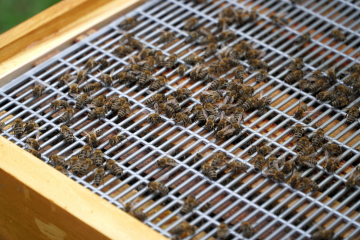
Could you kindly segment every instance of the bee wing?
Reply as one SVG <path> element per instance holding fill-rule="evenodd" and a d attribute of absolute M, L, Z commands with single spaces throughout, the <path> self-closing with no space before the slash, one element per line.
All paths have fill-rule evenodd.
<path fill-rule="evenodd" d="M 110 77 L 112 77 L 114 73 L 115 69 L 112 69 L 110 73 Z"/>
<path fill-rule="evenodd" d="M 356 180 L 360 177 L 360 173 L 357 171 L 356 170 L 355 168 L 354 168 L 351 173 L 349 177 L 349 179 L 352 178 L 356 178 Z"/>
<path fill-rule="evenodd" d="M 26 149 L 30 149 L 35 150 L 30 144 L 26 143 L 25 142 L 25 147 Z"/>
<path fill-rule="evenodd" d="M 183 108 L 181 112 L 184 113 L 190 113 L 191 111 L 192 110 L 188 108 L 184 108 L 184 110 Z"/>
<path fill-rule="evenodd" d="M 203 110 L 203 114 L 208 121 L 208 116 L 207 112 L 203 109 L 202 112 Z"/>
<path fill-rule="evenodd" d="M 210 36 L 211 35 L 212 35 L 211 31 L 208 29 L 204 27 L 202 27 L 201 29 L 200 27 L 200 32 L 204 35 Z"/>
<path fill-rule="evenodd" d="M 80 95 L 81 94 L 74 93 L 70 93 L 69 95 L 74 98 L 78 98 Z"/>
<path fill-rule="evenodd" d="M 87 106 L 90 108 L 96 108 L 98 107 L 93 104 L 88 104 Z"/>
<path fill-rule="evenodd" d="M 163 182 L 169 178 L 170 176 L 170 174 L 166 174 L 162 176 L 156 180 L 154 181 L 157 182 Z"/>
<path fill-rule="evenodd" d="M 298 178 L 300 178 L 302 174 L 302 173 L 298 171 L 295 169 L 294 170 L 292 173 L 292 176 Z"/>
<path fill-rule="evenodd" d="M 158 113 L 159 113 L 159 108 L 158 103 L 155 103 L 154 106 L 155 112 Z"/>
<path fill-rule="evenodd" d="M 36 133 L 36 137 L 35 140 L 38 141 L 41 134 L 42 133 L 38 130 Z"/>
<path fill-rule="evenodd" d="M 179 104 L 177 100 L 174 98 L 171 99 L 166 102 L 166 103 Z"/>

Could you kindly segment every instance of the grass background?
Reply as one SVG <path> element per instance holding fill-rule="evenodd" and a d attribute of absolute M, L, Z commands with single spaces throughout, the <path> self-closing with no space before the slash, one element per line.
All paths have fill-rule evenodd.
<path fill-rule="evenodd" d="M 61 0 L 0 0 L 0 34 L 23 22 L 24 21 L 51 6 L 60 1 Z"/>

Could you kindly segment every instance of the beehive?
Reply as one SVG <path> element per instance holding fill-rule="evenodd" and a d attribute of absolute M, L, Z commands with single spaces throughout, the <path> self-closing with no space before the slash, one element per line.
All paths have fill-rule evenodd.
<path fill-rule="evenodd" d="M 81 177 L 70 174 L 70 178 L 119 208 L 123 208 L 121 201 L 131 202 L 136 199 L 138 208 L 148 214 L 145 224 L 167 237 L 172 237 L 170 229 L 184 221 L 196 227 L 195 239 L 216 238 L 216 227 L 223 221 L 230 229 L 226 239 L 242 238 L 239 228 L 242 221 L 249 221 L 256 232 L 252 239 L 306 239 L 321 226 L 334 231 L 336 236 L 355 240 L 359 232 L 358 203 L 359 186 L 347 190 L 345 183 L 353 168 L 358 165 L 359 145 L 357 123 L 347 124 L 345 111 L 316 100 L 314 95 L 301 91 L 297 83 L 290 85 L 283 81 L 288 72 L 286 68 L 293 58 L 303 57 L 305 62 L 304 70 L 312 71 L 337 65 L 337 85 L 347 77 L 343 73 L 356 63 L 359 47 L 358 21 L 359 6 L 351 2 L 339 1 L 323 2 L 303 1 L 295 5 L 287 1 L 208 1 L 202 4 L 196 4 L 191 1 L 162 1 L 149 1 L 132 11 L 99 29 L 96 33 L 65 49 L 55 56 L 19 76 L 1 89 L 1 119 L 6 119 L 7 126 L 19 116 L 25 121 L 34 118 L 45 127 L 40 138 L 42 159 L 49 164 L 48 156 L 55 153 L 70 158 L 76 149 L 86 144 L 84 131 L 90 131 L 94 128 L 104 130 L 98 148 L 103 150 L 106 157 L 116 160 L 125 173 L 119 180 L 108 173 L 103 184 L 98 187 L 93 185 L 94 170 Z M 187 35 L 182 28 L 186 20 L 191 17 L 198 17 L 200 25 L 210 28 L 214 34 L 219 32 L 216 26 L 220 11 L 229 8 L 255 9 L 259 14 L 257 21 L 240 26 L 230 25 L 228 29 L 237 33 L 237 37 L 225 43 L 231 46 L 242 40 L 254 43 L 256 48 L 267 52 L 263 59 L 271 67 L 269 71 L 270 77 L 267 82 L 255 83 L 255 73 L 247 74 L 244 82 L 254 87 L 256 93 L 262 92 L 273 99 L 266 113 L 259 117 L 254 110 L 245 118 L 242 132 L 225 140 L 216 140 L 214 131 L 209 132 L 196 122 L 184 126 L 176 125 L 172 119 L 162 115 L 163 122 L 157 125 L 147 124 L 145 110 L 154 112 L 143 103 L 153 95 L 144 88 L 133 85 L 116 84 L 110 88 L 101 89 L 96 94 L 127 96 L 132 106 L 132 113 L 122 120 L 112 113 L 108 114 L 104 120 L 87 121 L 88 108 L 76 112 L 71 128 L 75 129 L 76 142 L 68 146 L 58 139 L 60 114 L 51 112 L 49 105 L 59 93 L 66 100 L 67 87 L 58 87 L 57 80 L 69 68 L 73 74 L 92 56 L 111 60 L 111 66 L 102 71 L 109 73 L 113 68 L 117 74 L 129 61 L 128 57 L 117 57 L 112 54 L 123 34 L 118 26 L 125 18 L 135 16 L 140 23 L 130 30 L 135 33 L 135 37 L 149 48 L 160 49 L 167 55 L 174 53 L 178 55 L 180 64 L 190 53 L 188 48 L 202 56 L 204 50 L 197 45 L 184 42 Z M 293 117 L 300 99 L 309 106 L 311 121 L 306 130 L 310 133 L 321 127 L 332 142 L 342 146 L 340 167 L 332 174 L 324 171 L 325 155 L 319 151 L 317 167 L 307 169 L 302 175 L 315 180 L 322 189 L 317 192 L 294 190 L 286 183 L 275 183 L 261 173 L 254 171 L 252 159 L 248 151 L 252 145 L 270 144 L 273 153 L 288 159 L 297 155 L 290 125 L 303 122 Z M 193 90 L 193 96 L 181 102 L 182 109 L 199 103 L 199 97 L 207 85 L 203 81 L 193 82 L 188 77 L 190 70 L 181 78 L 174 70 L 160 68 L 155 75 L 167 75 L 168 83 L 158 91 L 167 95 L 173 93 L 181 85 Z M 210 181 L 200 169 L 201 164 L 212 159 L 214 151 L 227 153 L 226 163 L 235 158 L 250 166 L 246 173 L 235 173 L 224 170 L 225 165 L 217 171 L 218 179 Z M 154 195 L 143 186 L 165 174 L 169 175 L 165 185 L 171 190 L 167 196 Z M 179 217 L 179 213 L 184 200 L 190 195 L 196 196 L 199 205 L 193 212 Z M 48 84 L 46 91 L 40 98 L 33 99 L 30 94 L 36 78 Z M 177 160 L 178 165 L 162 169 L 157 167 L 155 161 L 167 155 Z M 176 32 L 176 39 L 168 44 L 156 44 L 162 31 Z M 127 140 L 114 147 L 108 145 L 109 138 L 119 132 L 127 136 Z M 330 31 L 339 29 L 346 33 L 347 42 L 337 42 L 330 38 Z M 269 18 L 274 14 L 284 16 L 290 23 L 286 26 L 275 26 Z M 312 40 L 301 47 L 293 42 L 304 32 L 310 32 Z M 16 139 L 8 128 L 2 135 L 23 148 L 25 138 Z M 53 225 L 35 219 L 36 224 L 44 236 L 49 234 L 46 229 L 54 229 Z M 80 218 L 84 222 L 111 239 L 115 232 L 109 228 L 101 229 Z M 97 70 L 90 72 L 88 82 L 100 81 L 100 74 Z M 205 157 L 200 161 L 193 163 L 194 155 L 200 151 Z M 209 201 L 213 206 L 204 213 L 201 209 Z M 60 236 L 70 230 L 69 225 L 61 231 L 55 231 Z M 17 149 L 10 152 L 23 155 L 27 154 Z M 114 209 L 114 218 L 123 213 Z M 66 177 L 53 173 L 59 181 Z M 357 100 L 353 99 L 348 107 L 355 105 Z M 207 63 L 212 62 L 215 58 L 208 58 Z M 243 65 L 248 66 L 246 61 L 241 61 Z M 58 186 L 63 185 L 59 182 L 53 182 Z M 27 136 L 34 137 L 34 131 Z M 51 171 L 47 166 L 43 171 Z M 27 196 L 26 190 L 20 194 Z M 38 166 L 45 165 L 39 161 Z M 71 185 L 70 181 L 62 180 Z"/>

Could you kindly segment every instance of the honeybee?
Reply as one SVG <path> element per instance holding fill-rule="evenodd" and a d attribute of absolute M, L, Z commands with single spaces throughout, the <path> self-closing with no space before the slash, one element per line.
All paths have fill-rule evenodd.
<path fill-rule="evenodd" d="M 98 63 L 95 59 L 95 57 L 90 57 L 92 58 L 89 58 L 87 62 L 86 61 L 84 69 L 88 69 L 86 70 L 90 71 L 97 66 Z"/>
<path fill-rule="evenodd" d="M 258 153 L 259 154 L 265 156 L 271 152 L 272 150 L 271 146 L 267 145 L 265 146 L 263 146 L 259 148 Z"/>
<path fill-rule="evenodd" d="M 186 65 L 184 64 L 182 64 L 178 66 L 177 73 L 181 76 L 183 76 L 188 69 Z"/>
<path fill-rule="evenodd" d="M 70 74 L 70 71 L 72 70 L 68 69 L 67 69 L 65 73 L 60 77 L 58 83 L 59 83 L 59 87 L 61 87 L 68 84 L 68 83 L 74 79 L 76 78 Z"/>
<path fill-rule="evenodd" d="M 77 83 L 81 84 L 82 82 L 86 80 L 87 75 L 88 71 L 87 69 L 77 69 L 77 74 L 76 79 Z"/>
<path fill-rule="evenodd" d="M 299 84 L 299 88 L 303 91 L 308 91 L 309 83 L 309 81 L 305 79 L 301 80 L 300 80 L 298 84 Z"/>
<path fill-rule="evenodd" d="M 22 120 L 21 118 L 17 118 L 13 123 L 12 125 L 13 129 L 13 133 L 16 138 L 20 138 L 21 137 L 23 133 L 23 129 L 25 124 Z"/>
<path fill-rule="evenodd" d="M 114 160 L 110 159 L 108 159 L 106 165 L 106 169 L 110 170 L 113 175 L 117 177 L 120 177 L 123 173 L 123 171 L 120 166 L 118 166 L 116 162 Z"/>
<path fill-rule="evenodd" d="M 291 84 L 292 84 L 302 79 L 304 75 L 304 72 L 301 70 L 296 70 L 292 72 L 290 72 L 290 73 L 286 75 L 285 79 L 284 79 L 286 83 Z"/>
<path fill-rule="evenodd" d="M 198 205 L 198 204 L 195 197 L 190 195 L 189 195 L 186 200 L 185 200 L 181 210 L 180 211 L 182 214 L 186 214 L 193 211 L 193 209 L 197 207 Z"/>
<path fill-rule="evenodd" d="M 316 182 L 306 177 L 301 177 L 303 178 L 300 178 L 299 184 L 300 184 L 299 188 L 300 190 L 304 190 L 308 188 L 311 190 L 309 191 L 317 191 L 319 190 L 319 186 L 316 183 Z"/>
<path fill-rule="evenodd" d="M 177 164 L 177 162 L 173 159 L 166 156 L 162 158 L 161 159 L 156 161 L 157 166 L 160 167 L 165 168 L 163 167 L 170 166 L 176 166 Z"/>
<path fill-rule="evenodd" d="M 195 163 L 203 158 L 203 157 L 202 153 L 198 153 L 200 152 L 196 153 L 193 159 L 194 163 Z"/>
<path fill-rule="evenodd" d="M 88 93 L 92 91 L 94 91 L 94 92 L 99 90 L 103 88 L 103 86 L 101 82 L 96 82 L 91 84 L 85 85 L 83 89 L 84 93 Z"/>
<path fill-rule="evenodd" d="M 302 45 L 308 42 L 309 41 L 310 41 L 311 36 L 309 32 L 307 32 L 298 37 L 295 41 L 297 44 Z"/>
<path fill-rule="evenodd" d="M 322 146 L 322 150 L 327 153 L 327 155 L 331 156 L 332 155 L 338 155 L 342 153 L 342 149 L 341 146 L 340 146 L 336 144 L 332 143 L 332 141 L 329 141 L 331 142 L 325 144 Z"/>
<path fill-rule="evenodd" d="M 66 123 L 70 122 L 72 118 L 74 115 L 74 111 L 73 107 L 69 106 L 71 107 L 66 108 L 65 112 L 64 112 L 60 118 L 60 121 Z"/>
<path fill-rule="evenodd" d="M 131 104 L 127 102 L 123 104 L 120 108 L 117 114 L 119 118 L 123 118 L 130 113 L 131 113 Z"/>
<path fill-rule="evenodd" d="M 205 58 L 203 57 L 198 56 L 194 54 L 192 54 L 190 55 L 184 59 L 184 61 L 185 63 L 190 65 L 203 64 L 205 62 Z"/>
<path fill-rule="evenodd" d="M 246 172 L 248 168 L 249 167 L 245 164 L 239 161 L 234 161 L 236 160 L 232 161 L 226 164 L 226 169 L 230 170 L 231 171 L 238 172 L 240 170 Z"/>
<path fill-rule="evenodd" d="M 178 112 L 180 113 L 176 113 L 174 118 L 175 124 L 185 125 L 186 123 L 191 124 L 192 122 L 189 116 L 186 114 L 182 112 Z"/>
<path fill-rule="evenodd" d="M 215 170 L 210 164 L 206 163 L 203 163 L 201 167 L 205 176 L 206 176 L 211 180 L 215 180 L 217 178 L 217 174 Z"/>
<path fill-rule="evenodd" d="M 215 55 L 215 54 L 217 51 L 217 47 L 216 43 L 209 43 L 206 48 L 205 52 L 204 53 L 204 57 L 207 58 L 211 56 Z"/>
<path fill-rule="evenodd" d="M 106 58 L 102 58 L 98 60 L 98 64 L 99 64 L 101 69 L 105 69 L 109 67 L 110 65 L 110 61 L 106 61 L 108 60 Z"/>
<path fill-rule="evenodd" d="M 40 136 L 40 132 L 38 130 L 35 138 L 36 139 L 32 138 L 27 138 L 25 142 L 27 147 L 28 148 L 33 149 L 38 151 L 40 149 L 40 145 L 38 141 Z"/>
<path fill-rule="evenodd" d="M 293 171 L 296 167 L 294 160 L 292 160 L 285 162 L 282 170 L 282 171 L 284 174 L 288 174 Z"/>
<path fill-rule="evenodd" d="M 245 22 L 245 14 L 243 10 L 244 9 L 238 9 L 234 10 L 234 21 L 237 27 L 238 26 L 242 26 Z"/>
<path fill-rule="evenodd" d="M 129 54 L 133 52 L 134 50 L 131 46 L 125 45 L 121 45 L 123 46 L 120 46 L 115 49 L 114 48 L 113 54 L 116 56 L 124 56 Z"/>
<path fill-rule="evenodd" d="M 350 75 L 343 80 L 344 84 L 352 86 L 353 85 L 357 83 L 358 83 L 358 82 L 360 79 L 360 72 L 358 71 L 359 72 L 355 72 Z"/>
<path fill-rule="evenodd" d="M 168 33 L 170 32 L 167 32 L 163 31 L 158 41 L 158 44 L 166 43 L 165 44 L 169 43 L 175 39 L 176 37 L 176 33 L 172 32 Z"/>
<path fill-rule="evenodd" d="M 311 147 L 305 147 L 300 151 L 299 152 L 299 156 L 306 156 L 311 155 L 315 153 L 316 153 L 316 148 L 313 146 L 309 146 Z"/>
<path fill-rule="evenodd" d="M 301 141 L 299 141 L 302 137 L 304 135 L 305 131 L 304 127 L 299 123 L 297 123 L 294 127 L 290 127 L 293 129 L 294 137 L 294 138 L 298 143 Z M 307 140 L 307 137 L 306 138 Z"/>
<path fill-rule="evenodd" d="M 103 107 L 94 107 L 96 108 L 92 109 L 90 113 L 88 113 L 88 118 L 89 120 L 93 120 L 97 118 L 98 117 L 100 121 L 102 119 L 100 118 L 105 118 L 105 114 L 107 114 L 108 110 L 105 106 Z"/>
<path fill-rule="evenodd" d="M 230 121 L 232 129 L 234 129 L 234 134 L 240 134 L 240 133 L 242 129 L 241 125 L 240 125 L 242 118 L 243 117 L 240 117 L 237 119 L 233 117 L 229 119 L 231 120 Z"/>
<path fill-rule="evenodd" d="M 134 27 L 138 22 L 136 17 L 129 17 L 131 18 L 127 18 L 122 21 L 119 25 L 120 28 L 127 29 Z"/>
<path fill-rule="evenodd" d="M 100 149 L 96 149 L 91 157 L 91 158 L 94 162 L 94 164 L 98 167 L 102 165 L 104 157 L 104 155 Z"/>
<path fill-rule="evenodd" d="M 354 122 L 358 119 L 360 115 L 359 111 L 359 107 L 358 106 L 354 106 L 348 109 L 346 109 L 347 113 L 346 117 L 347 117 L 346 123 L 349 124 L 353 123 Z"/>
<path fill-rule="evenodd" d="M 265 69 L 267 70 L 269 68 L 267 63 L 263 61 L 256 59 L 251 59 L 247 61 L 250 66 L 251 71 L 252 70 L 256 70 Z"/>
<path fill-rule="evenodd" d="M 93 148 L 89 145 L 88 144 L 82 147 L 83 148 L 75 149 L 75 151 L 81 150 L 80 151 L 80 153 L 78 155 L 80 159 L 85 159 L 90 157 L 93 150 Z"/>
<path fill-rule="evenodd" d="M 217 232 L 217 239 L 223 240 L 224 239 L 225 239 L 228 233 L 228 227 L 225 223 L 221 223 L 218 227 Z"/>
<path fill-rule="evenodd" d="M 227 125 L 228 121 L 228 120 L 225 116 L 225 112 L 221 112 L 221 114 L 219 122 L 217 127 L 217 131 L 223 130 Z"/>
<path fill-rule="evenodd" d="M 267 169 L 264 174 L 267 177 L 269 177 L 275 181 L 282 182 L 286 181 L 285 180 L 285 173 L 277 170 L 275 169 Z"/>
<path fill-rule="evenodd" d="M 63 174 L 67 176 L 68 176 L 68 171 L 62 166 L 58 165 L 54 167 L 56 168 L 55 169 L 62 173 Z"/>
<path fill-rule="evenodd" d="M 289 70 L 292 71 L 301 70 L 304 64 L 303 63 L 303 59 L 301 58 L 295 58 L 290 64 L 288 67 Z"/>
<path fill-rule="evenodd" d="M 115 135 L 113 136 L 109 139 L 109 145 L 113 147 L 114 146 L 120 143 L 124 140 L 128 138 L 124 135 Z"/>
<path fill-rule="evenodd" d="M 24 127 L 24 133 L 29 133 L 35 130 L 39 129 L 39 127 L 37 123 L 36 123 L 34 119 L 32 119 L 27 122 L 26 123 Z M 19 120 L 18 122 L 20 123 Z"/>
<path fill-rule="evenodd" d="M 297 189 L 299 184 L 302 173 L 297 171 L 296 169 L 295 169 L 292 174 L 289 181 L 289 184 L 292 188 Z"/>
<path fill-rule="evenodd" d="M 217 168 L 217 169 L 221 167 L 222 163 L 226 157 L 226 154 L 222 152 L 218 152 L 220 153 L 216 153 L 212 160 L 211 165 L 213 168 Z"/>
<path fill-rule="evenodd" d="M 81 175 L 85 175 L 93 164 L 93 162 L 91 158 L 86 158 L 81 164 L 79 172 Z"/>
<path fill-rule="evenodd" d="M 285 18 L 275 15 L 271 16 L 270 18 L 274 24 L 279 25 L 277 26 L 288 25 L 289 22 Z"/>
<path fill-rule="evenodd" d="M 325 168 L 327 172 L 332 173 L 334 173 L 339 166 L 339 164 L 340 160 L 338 158 L 334 157 L 330 157 L 329 159 L 327 155 L 327 159 L 325 163 L 324 168 Z"/>
<path fill-rule="evenodd" d="M 198 40 L 200 38 L 201 34 L 201 32 L 196 30 L 194 31 L 192 31 L 188 33 L 188 35 L 185 40 L 186 43 L 191 43 Z"/>
<path fill-rule="evenodd" d="M 145 101 L 145 105 L 151 106 L 152 105 L 155 103 L 160 103 L 165 101 L 165 95 L 160 93 L 158 93 L 154 95 Z"/>
<path fill-rule="evenodd" d="M 191 235 L 195 233 L 196 230 L 194 226 L 192 226 L 188 223 L 186 222 L 182 222 L 182 223 L 176 226 L 170 230 L 170 233 L 174 235 L 181 235 L 185 233 L 187 233 L 187 235 Z"/>
<path fill-rule="evenodd" d="M 206 118 L 206 122 L 204 127 L 207 131 L 211 131 L 214 127 L 215 126 L 215 122 L 216 116 L 212 115 L 210 115 Z M 204 115 L 206 114 L 207 117 L 206 111 Z"/>
<path fill-rule="evenodd" d="M 88 93 L 84 93 L 82 94 L 76 99 L 75 108 L 77 109 L 81 109 L 88 104 L 91 100 Z M 67 107 L 69 107 L 68 105 Z"/>
<path fill-rule="evenodd" d="M 112 77 L 114 72 L 114 69 L 111 69 L 113 70 L 109 73 L 111 74 L 107 74 L 103 73 L 100 69 L 101 74 L 100 78 L 102 82 L 103 82 L 105 86 L 109 87 L 112 86 L 114 81 Z"/>
<path fill-rule="evenodd" d="M 185 98 L 185 99 L 191 97 L 193 93 L 192 92 L 190 89 L 184 88 L 178 88 L 173 94 L 175 98 L 179 100 L 179 99 L 181 100 Z"/>
<path fill-rule="evenodd" d="M 39 151 L 32 149 L 25 149 L 26 151 L 30 153 L 34 156 L 41 159 L 41 153 Z"/>
<path fill-rule="evenodd" d="M 80 173 L 81 163 L 80 158 L 79 160 L 78 156 L 74 155 L 70 158 L 71 169 L 73 172 L 73 174 L 78 175 Z"/>
<path fill-rule="evenodd" d="M 299 105 L 298 109 L 294 112 L 294 117 L 295 119 L 299 119 L 303 118 L 305 112 L 306 113 L 308 109 L 308 106 L 306 104 L 301 106 L 300 105 L 302 103 L 299 103 Z"/>
<path fill-rule="evenodd" d="M 218 41 L 217 37 L 213 35 L 211 33 L 207 35 L 206 35 L 199 41 L 200 45 L 207 45 L 211 43 L 217 43 Z"/>
<path fill-rule="evenodd" d="M 340 30 L 336 29 L 337 30 L 333 30 L 330 35 L 332 37 L 336 40 L 339 41 L 345 41 L 346 39 L 346 37 Z"/>
<path fill-rule="evenodd" d="M 318 230 L 313 233 L 312 232 L 311 239 L 314 240 L 329 240 L 333 239 L 334 233 L 333 231 L 324 229 L 323 228 L 319 230 Z"/>
<path fill-rule="evenodd" d="M 4 122 L 0 122 L 0 133 L 4 132 L 3 131 L 4 126 L 5 128 L 5 123 Z"/>
<path fill-rule="evenodd" d="M 73 135 L 73 132 L 74 134 L 75 130 L 69 128 L 67 125 L 64 124 L 60 126 L 60 133 L 64 136 L 65 140 L 66 143 L 70 143 L 69 144 L 74 142 L 75 138 Z"/>
<path fill-rule="evenodd" d="M 46 87 L 43 83 L 42 85 L 38 79 L 36 79 L 34 85 L 35 83 L 35 86 L 32 91 L 32 93 L 33 97 L 38 98 L 36 97 L 40 97 L 43 93 L 45 91 Z"/>
<path fill-rule="evenodd" d="M 100 166 L 95 170 L 94 177 L 94 184 L 97 186 L 99 186 L 101 182 L 105 176 L 105 170 L 104 166 Z"/>
<path fill-rule="evenodd" d="M 148 183 L 148 187 L 150 192 L 158 192 L 163 196 L 167 195 L 169 191 L 168 187 L 163 184 L 163 180 L 168 177 L 168 175 L 164 175 L 155 181 L 151 181 Z"/>
<path fill-rule="evenodd" d="M 87 136 L 86 139 L 86 140 L 90 146 L 94 148 L 98 146 L 98 141 L 97 136 L 96 129 L 93 129 L 92 131 L 88 133 L 86 132 L 85 132 Z"/>
<path fill-rule="evenodd" d="M 50 155 L 49 158 L 49 160 L 52 161 L 55 167 L 58 166 L 60 166 L 64 168 L 67 168 L 68 165 L 67 164 L 63 157 L 53 154 L 54 155 Z"/>
<path fill-rule="evenodd" d="M 334 82 L 338 79 L 336 79 L 336 65 L 334 66 L 333 67 L 328 69 L 326 72 L 328 79 L 331 79 L 329 80 Z"/>
<path fill-rule="evenodd" d="M 308 91 L 312 93 L 315 93 L 319 91 L 328 85 L 328 83 L 326 79 L 322 77 L 323 78 L 321 78 L 313 83 L 308 87 Z"/>
<path fill-rule="evenodd" d="M 160 123 L 162 120 L 162 119 L 158 113 L 152 113 L 148 115 L 147 120 L 149 123 L 154 124 Z"/>
<path fill-rule="evenodd" d="M 254 97 L 250 98 L 248 98 L 243 104 L 242 106 L 244 110 L 244 111 L 248 111 L 252 109 L 257 109 L 258 105 L 258 99 Z"/>
<path fill-rule="evenodd" d="M 166 83 L 167 79 L 165 75 L 159 75 L 161 76 L 157 76 L 156 80 L 149 86 L 149 89 L 153 91 L 159 90 L 160 88 L 166 85 Z"/>
<path fill-rule="evenodd" d="M 101 107 L 104 105 L 107 99 L 106 95 L 99 95 L 99 96 L 93 99 L 90 106 L 89 104 L 88 107 L 92 108 Z"/>
<path fill-rule="evenodd" d="M 78 84 L 76 83 L 71 83 L 73 84 L 69 85 L 69 90 L 68 94 L 72 97 L 74 97 L 74 98 L 79 96 L 79 94 L 81 91 L 79 88 Z"/>
<path fill-rule="evenodd" d="M 245 71 L 245 67 L 241 65 L 240 65 L 236 67 L 235 72 L 235 78 L 240 80 L 240 83 L 238 84 L 242 84 L 243 78 L 244 80 Z"/>
<path fill-rule="evenodd" d="M 273 169 L 280 170 L 281 165 L 284 163 L 284 158 L 283 158 L 280 160 L 278 160 L 276 156 L 273 154 L 272 153 L 269 157 L 268 162 L 268 167 L 269 169 Z"/>
<path fill-rule="evenodd" d="M 268 72 L 266 71 L 268 70 L 262 69 L 261 68 L 258 72 L 258 74 L 256 76 L 256 82 L 259 83 L 263 81 L 266 81 L 269 76 Z"/>
<path fill-rule="evenodd" d="M 188 19 L 185 23 L 183 28 L 185 28 L 183 29 L 187 31 L 191 31 L 193 30 L 197 27 L 198 23 L 198 19 L 196 18 L 192 18 Z"/>
<path fill-rule="evenodd" d="M 331 91 L 323 91 L 319 93 L 316 96 L 317 99 L 324 102 L 325 101 L 330 101 L 328 100 L 332 101 L 336 99 L 336 95 Z"/>
<path fill-rule="evenodd" d="M 351 188 L 355 186 L 358 182 L 359 181 L 360 173 L 360 172 L 358 167 L 354 169 L 347 180 L 346 185 L 347 188 Z"/>
<path fill-rule="evenodd" d="M 175 67 L 175 66 L 177 59 L 177 55 L 175 54 L 171 54 L 167 59 L 165 63 L 165 65 L 167 69 L 171 69 L 171 68 Z"/>
<path fill-rule="evenodd" d="M 255 153 L 259 150 L 259 147 L 255 145 L 252 145 L 250 149 L 248 151 L 249 154 L 251 155 Z"/>
<path fill-rule="evenodd" d="M 334 87 L 334 92 L 338 95 L 343 95 L 343 94 L 347 96 L 350 96 L 354 94 L 353 90 L 350 88 L 344 85 L 341 84 Z"/>
<path fill-rule="evenodd" d="M 227 41 L 231 39 L 236 37 L 236 33 L 232 31 L 228 31 L 230 30 L 226 31 L 222 31 L 219 35 L 218 38 L 219 41 Z"/>
<path fill-rule="evenodd" d="M 258 172 L 262 171 L 263 163 L 267 162 L 266 161 L 263 155 L 258 154 L 256 157 L 252 158 L 254 161 L 254 169 L 257 173 Z"/>
<path fill-rule="evenodd" d="M 255 233 L 253 228 L 252 228 L 250 223 L 246 221 L 244 221 L 241 223 L 240 230 L 241 230 L 244 237 L 247 238 L 251 238 L 254 234 Z"/>
<path fill-rule="evenodd" d="M 264 57 L 266 53 L 264 51 L 256 49 L 251 49 L 245 53 L 245 59 L 251 60 L 252 59 L 258 59 Z"/>
<path fill-rule="evenodd" d="M 125 204 L 121 201 L 120 201 L 123 205 L 124 206 L 124 210 L 139 220 L 143 222 L 147 219 L 147 214 L 138 209 L 134 210 L 136 207 L 136 199 L 131 202 L 132 203 L 127 203 Z"/>
<path fill-rule="evenodd" d="M 335 101 L 331 102 L 331 104 L 333 107 L 340 108 L 347 106 L 349 104 L 349 100 L 347 96 L 346 95 L 344 96 L 338 97 Z"/>

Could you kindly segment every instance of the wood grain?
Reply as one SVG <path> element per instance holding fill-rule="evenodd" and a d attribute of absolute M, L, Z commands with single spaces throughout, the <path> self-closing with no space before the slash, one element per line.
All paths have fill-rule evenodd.
<path fill-rule="evenodd" d="M 120 210 L 108 202 L 83 187 L 33 156 L 0 136 L 0 156 L 1 160 L 0 167 L 0 239 L 7 239 L 108 239 L 139 239 L 139 233 L 147 239 L 167 239 L 139 221 Z"/>
<path fill-rule="evenodd" d="M 51 51 L 60 50 L 64 49 L 73 43 L 74 38 L 92 28 L 98 28 L 103 26 L 141 4 L 143 0 L 99 0 L 95 1 L 87 0 L 66 0 L 57 4 L 10 30 L 0 35 L 0 87 L 32 68 L 35 61 Z"/>

